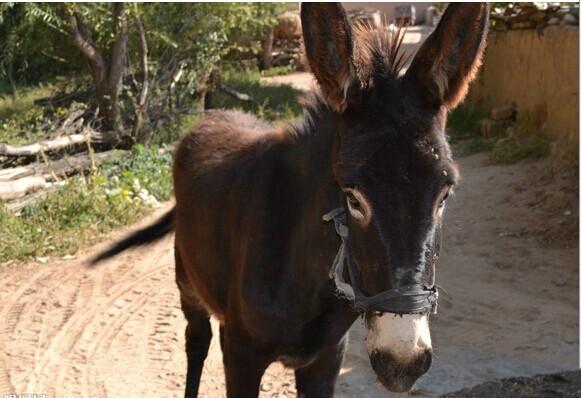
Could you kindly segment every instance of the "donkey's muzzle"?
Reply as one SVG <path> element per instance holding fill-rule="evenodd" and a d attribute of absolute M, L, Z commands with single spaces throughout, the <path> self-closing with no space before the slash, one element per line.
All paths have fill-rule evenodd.
<path fill-rule="evenodd" d="M 417 354 L 411 361 L 402 362 L 388 351 L 375 351 L 370 354 L 370 361 L 373 369 L 379 380 L 389 391 L 399 393 L 406 392 L 410 390 L 418 379 L 429 370 L 432 362 L 432 353 L 431 349 L 427 349 L 422 352 Z"/>
<path fill-rule="evenodd" d="M 354 310 L 362 314 L 372 312 L 402 314 L 415 314 L 436 313 L 437 309 L 438 290 L 436 285 L 426 286 L 417 283 L 393 288 L 368 297 L 361 289 L 347 243 L 347 239 L 349 232 L 347 225 L 345 210 L 341 208 L 336 208 L 322 217 L 325 222 L 333 221 L 337 235 L 341 238 L 341 243 L 328 276 L 334 283 L 338 296 L 350 301 Z"/>

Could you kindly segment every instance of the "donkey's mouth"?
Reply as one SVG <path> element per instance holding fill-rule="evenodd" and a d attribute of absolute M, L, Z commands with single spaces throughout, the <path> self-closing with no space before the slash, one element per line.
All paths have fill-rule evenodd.
<path fill-rule="evenodd" d="M 427 314 L 409 314 L 399 315 L 387 313 L 370 317 L 368 321 L 369 332 L 366 339 L 366 344 L 371 364 L 381 383 L 389 390 L 393 392 L 402 392 L 409 391 L 417 380 L 430 369 L 432 361 L 432 348 Z"/>
<path fill-rule="evenodd" d="M 431 365 L 432 359 L 432 354 L 431 350 L 427 350 L 420 355 L 416 356 L 413 361 L 402 365 L 394 356 L 387 352 L 381 352 L 377 351 L 370 354 L 370 359 L 372 367 L 382 385 L 392 392 L 401 393 L 409 391 L 420 377 L 427 372 Z"/>

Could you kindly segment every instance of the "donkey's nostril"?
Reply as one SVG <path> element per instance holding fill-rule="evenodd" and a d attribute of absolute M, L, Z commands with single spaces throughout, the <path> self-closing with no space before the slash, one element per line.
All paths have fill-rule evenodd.
<path fill-rule="evenodd" d="M 403 362 L 397 358 L 388 351 L 382 351 L 376 350 L 370 354 L 370 359 L 372 367 L 377 375 L 380 382 L 389 390 L 393 392 L 405 392 L 410 390 L 417 379 L 428 371 L 432 362 L 432 350 L 426 350 L 418 354 L 410 361 Z"/>
<path fill-rule="evenodd" d="M 417 369 L 419 373 L 420 371 L 420 376 L 427 372 L 430 368 L 432 363 L 432 351 L 430 350 L 426 350 L 423 355 L 419 356 L 418 366 Z"/>

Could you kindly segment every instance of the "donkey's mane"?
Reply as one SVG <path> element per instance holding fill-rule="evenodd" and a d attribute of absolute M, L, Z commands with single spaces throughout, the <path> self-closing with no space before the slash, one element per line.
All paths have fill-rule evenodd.
<path fill-rule="evenodd" d="M 353 38 L 353 53 L 352 62 L 355 74 L 361 89 L 366 90 L 372 89 L 378 80 L 396 80 L 409 59 L 409 55 L 402 48 L 402 43 L 406 33 L 406 28 L 400 26 L 395 28 L 384 21 L 380 26 L 366 21 L 360 20 L 351 22 Z M 299 139 L 314 133 L 315 120 L 321 118 L 331 110 L 327 104 L 323 94 L 319 87 L 315 86 L 312 90 L 306 93 L 300 98 L 300 102 L 304 109 L 304 114 L 302 119 L 290 127 L 288 132 L 292 137 Z"/>
<path fill-rule="evenodd" d="M 409 59 L 409 55 L 402 49 L 402 45 L 406 32 L 406 28 L 402 27 L 395 27 L 384 22 L 380 26 L 364 21 L 357 21 L 352 24 L 353 40 L 354 44 L 353 49 L 353 64 L 355 68 L 355 72 L 363 87 L 373 85 L 374 78 L 387 78 L 394 79 L 398 77 L 403 67 Z"/>

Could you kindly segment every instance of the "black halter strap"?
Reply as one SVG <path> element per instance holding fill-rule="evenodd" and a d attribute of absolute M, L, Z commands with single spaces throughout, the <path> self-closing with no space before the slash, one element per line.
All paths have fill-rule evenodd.
<path fill-rule="evenodd" d="M 333 280 L 339 295 L 352 303 L 353 308 L 360 313 L 365 313 L 371 311 L 401 314 L 424 313 L 436 313 L 437 309 L 438 290 L 435 285 L 430 287 L 417 284 L 399 287 L 382 292 L 372 296 L 366 296 L 358 287 L 358 282 L 347 244 L 348 230 L 344 208 L 336 208 L 323 216 L 323 220 L 328 222 L 333 220 L 336 232 L 342 241 L 328 276 Z M 349 278 L 349 283 L 344 279 L 345 267 Z"/>

